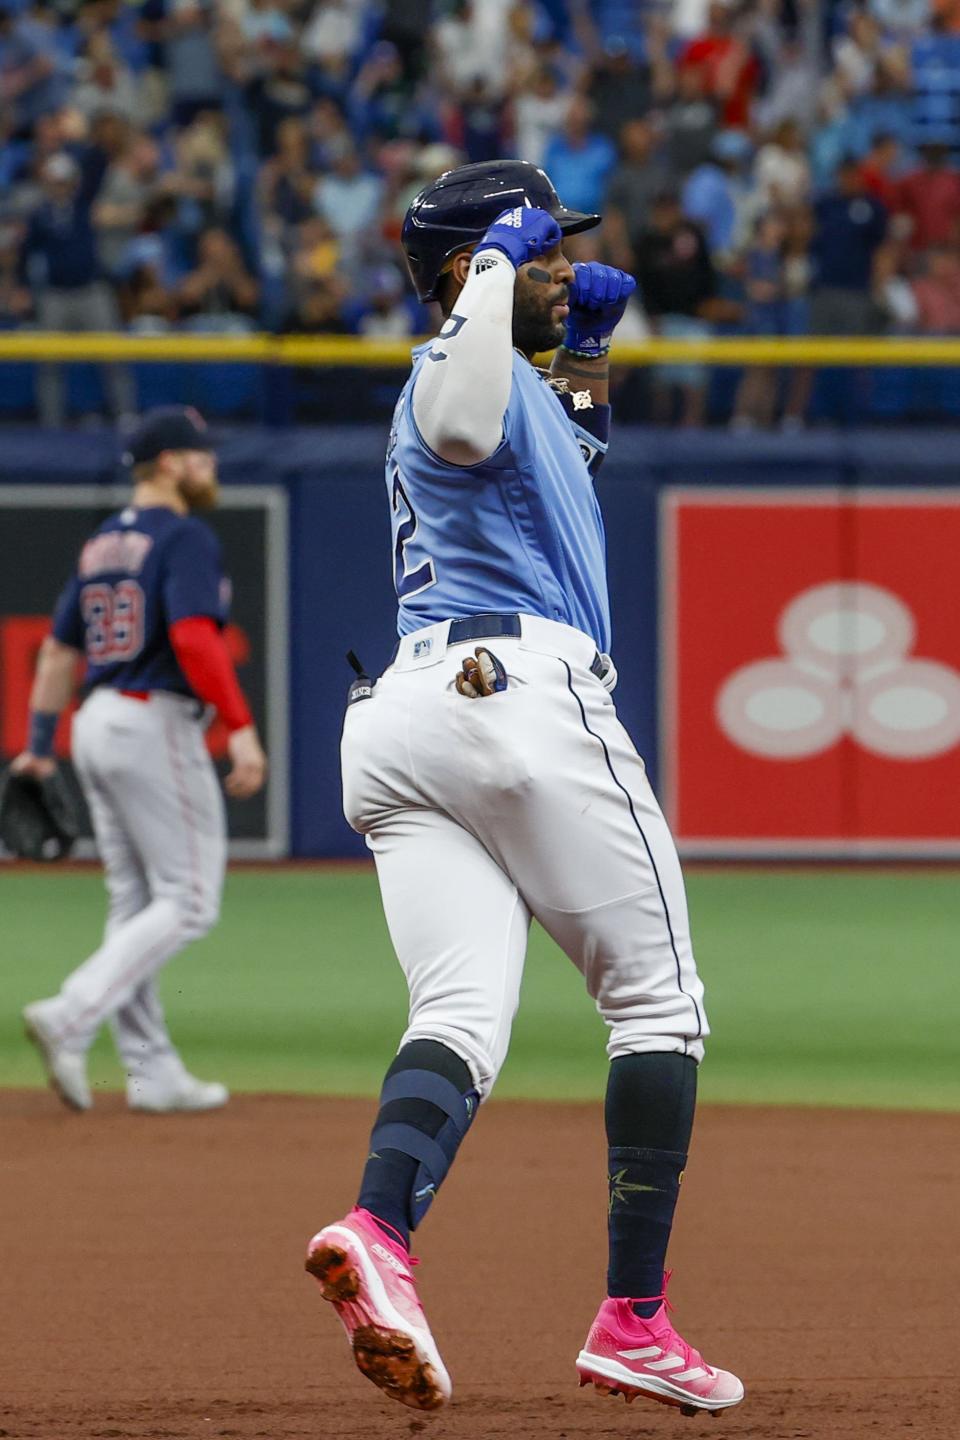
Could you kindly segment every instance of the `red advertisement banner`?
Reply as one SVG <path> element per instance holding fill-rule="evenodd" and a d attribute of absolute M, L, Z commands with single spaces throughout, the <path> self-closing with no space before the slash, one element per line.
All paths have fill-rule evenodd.
<path fill-rule="evenodd" d="M 661 546 L 661 734 L 666 807 L 679 843 L 689 854 L 958 854 L 960 848 L 960 497 L 946 491 L 721 490 L 671 491 L 664 495 Z"/>

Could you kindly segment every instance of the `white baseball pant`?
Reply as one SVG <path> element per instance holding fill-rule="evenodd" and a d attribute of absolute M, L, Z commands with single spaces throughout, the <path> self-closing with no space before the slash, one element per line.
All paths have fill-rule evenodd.
<path fill-rule="evenodd" d="M 472 700 L 457 694 L 453 677 L 475 642 L 447 647 L 448 620 L 403 637 L 395 661 L 376 684 L 372 697 L 349 705 L 344 723 L 342 758 L 345 815 L 374 854 L 388 927 L 410 991 L 409 1024 L 402 1041 L 429 1038 L 445 1043 L 467 1063 L 482 1096 L 489 1093 L 505 1058 L 518 1002 L 530 920 L 535 917 L 578 967 L 609 1031 L 609 1057 L 635 1052 L 677 1051 L 701 1060 L 708 1028 L 691 944 L 684 886 L 673 840 L 632 742 L 617 718 L 612 698 L 590 669 L 596 647 L 586 635 L 563 624 L 523 615 L 521 638 L 493 638 L 487 643 L 509 672 L 507 691 Z"/>
<path fill-rule="evenodd" d="M 205 934 L 218 919 L 226 856 L 226 828 L 222 794 L 204 740 L 196 702 L 165 692 L 154 692 L 144 701 L 104 687 L 94 690 L 73 719 L 72 757 L 90 809 L 109 896 L 109 911 L 102 945 L 67 978 L 59 993 L 60 1040 L 67 1045 L 86 1050 L 103 1021 L 111 1021 L 117 1048 L 128 1075 L 148 1075 L 175 1055 L 154 980 L 160 968 L 187 943 Z"/>

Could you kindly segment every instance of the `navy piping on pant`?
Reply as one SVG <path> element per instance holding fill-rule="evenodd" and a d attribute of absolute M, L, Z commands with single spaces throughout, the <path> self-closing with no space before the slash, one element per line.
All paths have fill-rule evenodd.
<path fill-rule="evenodd" d="M 669 911 L 658 871 L 649 843 L 636 814 L 632 798 L 615 773 L 607 746 L 603 738 L 590 729 L 583 704 L 572 685 L 572 673 L 568 663 L 560 659 L 566 671 L 568 688 L 578 705 L 585 730 L 600 743 L 610 775 L 627 800 L 631 816 L 644 845 L 655 876 L 658 890 L 663 908 L 672 951 L 676 964 L 678 989 L 693 1005 L 697 1020 L 697 1037 L 702 1036 L 702 1020 L 696 1000 L 683 989 L 680 959 L 677 950 Z M 686 1040 L 684 1046 L 686 1054 Z"/>

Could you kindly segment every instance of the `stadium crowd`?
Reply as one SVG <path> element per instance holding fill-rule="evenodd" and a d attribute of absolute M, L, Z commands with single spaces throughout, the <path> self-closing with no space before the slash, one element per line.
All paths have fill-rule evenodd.
<path fill-rule="evenodd" d="M 545 166 L 567 205 L 605 214 L 603 228 L 579 239 L 576 258 L 604 258 L 636 274 L 640 291 L 621 335 L 700 336 L 719 330 L 759 334 L 960 334 L 960 0 L 337 0 L 0 0 L 0 326 L 76 330 L 347 333 L 394 338 L 430 329 L 399 261 L 397 241 L 404 210 L 421 185 L 455 164 L 513 154 Z M 749 371 L 735 400 L 735 423 L 768 424 L 776 401 L 773 375 Z M 702 418 L 705 371 L 689 364 L 657 372 L 664 399 L 678 389 L 687 422 Z M 42 420 L 58 423 L 64 402 L 55 368 L 47 368 L 38 394 Z M 801 423 L 810 376 L 796 371 L 785 401 L 785 423 Z M 118 414 L 131 409 L 124 370 L 110 370 L 109 403 Z"/>

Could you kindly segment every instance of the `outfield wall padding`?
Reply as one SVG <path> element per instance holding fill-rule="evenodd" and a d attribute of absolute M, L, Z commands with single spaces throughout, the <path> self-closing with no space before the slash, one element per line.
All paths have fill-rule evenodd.
<path fill-rule="evenodd" d="M 615 433 L 598 485 L 607 525 L 619 711 L 667 804 L 685 849 L 694 854 L 951 854 L 960 852 L 960 819 L 939 814 L 935 798 L 946 786 L 960 794 L 960 744 L 949 740 L 960 709 L 950 678 L 960 671 L 960 580 L 939 554 L 959 517 L 958 431 L 887 429 L 756 435 L 623 428 Z M 395 638 L 389 527 L 383 476 L 383 426 L 281 430 L 239 429 L 222 436 L 221 471 L 225 485 L 280 486 L 289 501 L 288 635 L 273 634 L 268 644 L 289 647 L 290 709 L 289 844 L 294 855 L 336 857 L 364 853 L 341 816 L 337 753 L 351 647 L 374 673 L 387 662 Z M 687 725 L 698 680 L 683 669 L 703 650 L 705 667 L 729 642 L 731 673 L 779 656 L 781 616 L 797 598 L 832 584 L 857 607 L 876 590 L 889 594 L 893 629 L 903 608 L 910 612 L 913 638 L 881 661 L 899 686 L 871 700 L 861 741 L 847 713 L 833 741 L 803 753 L 803 726 L 831 684 L 843 690 L 841 710 L 860 705 L 868 670 L 810 671 L 810 694 L 797 687 L 797 724 L 791 721 L 789 684 L 746 704 L 747 728 L 756 721 L 759 750 L 724 731 L 717 715 L 726 679 L 698 698 L 703 737 Z M 123 478 L 119 443 L 110 432 L 57 434 L 11 428 L 0 435 L 0 484 L 114 485 Z M 876 787 L 904 791 L 889 814 L 871 798 Z M 801 745 L 800 755 L 764 754 L 764 725 L 776 744 Z M 4 553 L 5 566 L 30 566 L 30 555 Z M 866 634 L 888 621 L 853 617 Z M 817 634 L 848 619 L 811 621 Z M 51 604 L 62 577 L 49 575 Z M 710 616 L 691 632 L 687 616 Z M 923 660 L 926 670 L 897 670 Z"/>

